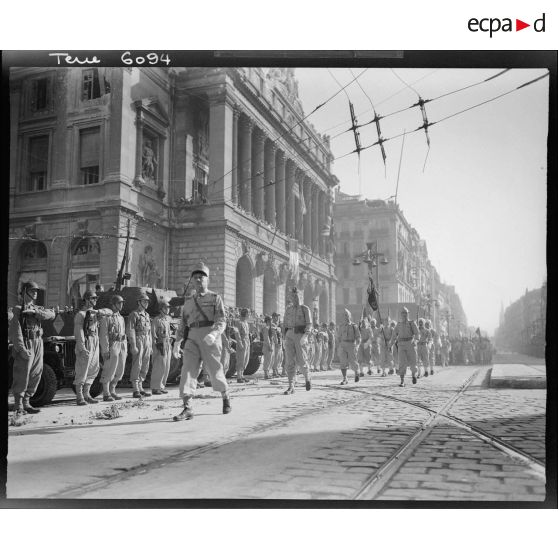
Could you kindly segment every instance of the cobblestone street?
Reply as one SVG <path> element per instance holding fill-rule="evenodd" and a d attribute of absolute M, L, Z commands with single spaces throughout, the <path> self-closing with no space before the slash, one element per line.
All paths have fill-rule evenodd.
<path fill-rule="evenodd" d="M 306 392 L 300 381 L 295 395 L 284 396 L 285 380 L 267 381 L 256 378 L 244 386 L 233 385 L 233 414 L 222 416 L 219 395 L 201 389 L 195 403 L 195 420 L 176 424 L 170 420 L 180 407 L 174 387 L 167 396 L 153 397 L 139 405 L 126 397 L 120 404 L 120 419 L 100 421 L 91 407 L 79 408 L 67 402 L 49 406 L 22 426 L 10 428 L 8 482 L 8 498 L 173 498 L 279 499 L 400 500 L 543 501 L 545 497 L 545 390 L 525 389 L 494 390 L 485 387 L 489 367 L 448 367 L 401 390 L 396 376 L 367 375 L 359 382 L 340 387 L 340 371 L 316 373 L 311 392 Z"/>

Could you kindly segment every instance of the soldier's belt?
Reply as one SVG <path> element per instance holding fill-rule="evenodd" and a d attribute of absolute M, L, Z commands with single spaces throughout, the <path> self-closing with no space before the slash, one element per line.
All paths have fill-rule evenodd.
<path fill-rule="evenodd" d="M 293 329 L 295 334 L 304 334 L 305 332 L 306 326 L 296 326 L 293 328 L 286 328 L 285 331 L 286 332 L 292 329 L 292 331 Z"/>
<path fill-rule="evenodd" d="M 401 337 L 397 339 L 400 341 L 409 341 L 413 339 L 413 337 Z"/>
<path fill-rule="evenodd" d="M 24 338 L 29 339 L 36 339 L 41 337 L 42 336 L 42 332 L 39 328 L 38 330 L 24 330 L 23 333 Z"/>
<path fill-rule="evenodd" d="M 191 328 L 196 328 L 209 327 L 214 325 L 214 321 L 197 321 L 189 324 L 190 329 Z"/>
<path fill-rule="evenodd" d="M 121 342 L 127 339 L 125 335 L 113 335 L 108 337 L 111 342 Z"/>

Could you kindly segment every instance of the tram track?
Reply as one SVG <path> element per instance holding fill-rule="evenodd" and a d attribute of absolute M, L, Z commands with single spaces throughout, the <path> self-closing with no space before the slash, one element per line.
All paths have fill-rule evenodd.
<path fill-rule="evenodd" d="M 300 410 L 287 416 L 269 421 L 222 440 L 174 453 L 170 455 L 131 467 L 126 470 L 104 476 L 100 479 L 49 494 L 46 498 L 68 498 L 85 497 L 89 494 L 154 470 L 161 469 L 168 465 L 194 458 L 242 440 L 251 436 L 255 436 L 311 416 L 330 412 L 340 407 L 354 405 L 364 401 L 378 399 L 389 400 L 425 411 L 429 416 L 370 476 L 365 479 L 353 495 L 348 498 L 354 500 L 369 500 L 378 497 L 416 449 L 442 419 L 467 431 L 505 454 L 511 459 L 526 466 L 539 478 L 545 478 L 545 467 L 543 462 L 531 455 L 465 421 L 453 416 L 449 412 L 451 408 L 463 394 L 484 368 L 480 367 L 474 371 L 438 409 L 434 409 L 420 402 L 410 401 L 398 396 L 371 392 L 363 386 L 356 387 L 315 386 L 318 390 L 326 392 L 349 392 L 359 394 L 355 397 L 336 401 L 321 401 L 319 405 L 314 404 L 312 408 Z"/>

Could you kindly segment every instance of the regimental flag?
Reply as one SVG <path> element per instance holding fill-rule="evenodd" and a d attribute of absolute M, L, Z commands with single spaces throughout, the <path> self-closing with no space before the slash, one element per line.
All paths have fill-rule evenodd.
<path fill-rule="evenodd" d="M 290 238 L 289 241 L 289 268 L 292 279 L 298 279 L 299 265 L 299 261 L 298 240 Z"/>
<path fill-rule="evenodd" d="M 367 291 L 368 293 L 368 303 L 373 311 L 378 311 L 378 294 L 372 278 L 373 277 L 369 276 L 369 283 Z"/>

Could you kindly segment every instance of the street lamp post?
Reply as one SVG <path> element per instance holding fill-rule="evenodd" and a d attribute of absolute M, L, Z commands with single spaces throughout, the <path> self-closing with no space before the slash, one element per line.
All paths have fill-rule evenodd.
<path fill-rule="evenodd" d="M 375 267 L 376 284 L 375 285 L 379 295 L 379 265 L 387 265 L 389 262 L 383 252 L 378 252 L 377 247 L 377 241 L 366 243 L 367 250 L 355 256 L 353 261 L 353 265 L 360 265 L 362 261 L 367 264 L 369 274 L 371 274 Z"/>

